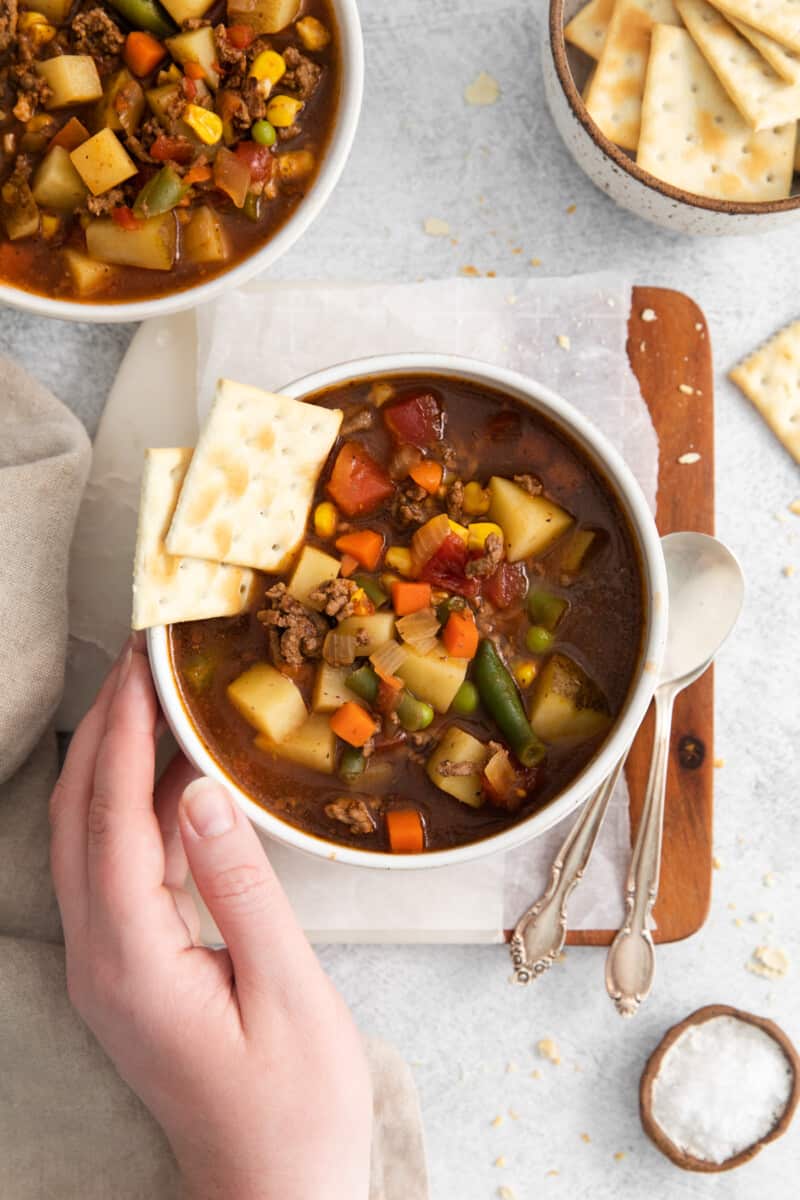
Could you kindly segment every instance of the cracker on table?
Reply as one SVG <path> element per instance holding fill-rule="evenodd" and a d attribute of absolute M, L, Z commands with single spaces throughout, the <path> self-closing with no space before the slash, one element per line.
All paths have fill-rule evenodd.
<path fill-rule="evenodd" d="M 594 59 L 599 59 L 607 35 L 615 0 L 590 0 L 565 27 L 564 34 L 566 40 Z"/>
<path fill-rule="evenodd" d="M 742 118 L 686 30 L 658 24 L 654 31 L 642 111 L 642 125 L 637 161 L 643 169 L 677 187 L 699 195 L 732 201 L 759 202 L 780 199 L 790 195 L 797 124 L 789 123 L 777 129 L 755 133 Z"/>
<path fill-rule="evenodd" d="M 784 329 L 730 371 L 729 377 L 741 389 L 795 460 L 800 462 L 800 320 Z"/>
<path fill-rule="evenodd" d="M 219 381 L 215 399 L 191 462 L 166 541 L 169 552 L 277 572 L 283 569 L 303 537 L 318 475 L 336 438 L 343 416 L 341 410 L 324 408 L 227 380 Z"/>
<path fill-rule="evenodd" d="M 192 450 L 186 448 L 148 449 L 145 456 L 134 563 L 132 627 L 138 630 L 161 624 L 234 615 L 246 608 L 253 594 L 255 575 L 250 570 L 206 560 L 170 555 L 164 541 L 192 455 Z"/>
<path fill-rule="evenodd" d="M 764 59 L 757 49 L 733 27 L 731 23 L 706 0 L 676 0 L 678 10 L 690 34 L 732 101 L 750 126 L 756 130 L 770 129 L 800 118 L 800 84 L 788 84 Z"/>
<path fill-rule="evenodd" d="M 800 51 L 800 12 L 794 0 L 715 0 L 715 6 L 727 15 L 735 18 L 768 35 L 781 44 L 793 50 Z"/>
<path fill-rule="evenodd" d="M 777 73 L 789 83 L 800 82 L 800 53 L 792 50 L 782 45 L 774 39 L 758 30 L 733 17 L 729 16 L 730 23 L 757 49 L 762 56 Z"/>
<path fill-rule="evenodd" d="M 678 25 L 680 20 L 672 0 L 616 0 L 604 46 L 586 98 L 587 110 L 601 130 L 609 139 L 625 149 L 634 150 L 638 147 L 642 100 L 653 27 L 658 23 Z"/>

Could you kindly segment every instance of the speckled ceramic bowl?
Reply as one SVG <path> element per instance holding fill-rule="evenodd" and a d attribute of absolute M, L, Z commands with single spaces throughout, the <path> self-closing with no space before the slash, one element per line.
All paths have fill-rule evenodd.
<path fill-rule="evenodd" d="M 585 4 L 586 0 L 550 0 L 549 18 L 542 44 L 543 71 L 547 103 L 556 125 L 571 155 L 596 185 L 620 205 L 639 216 L 672 231 L 694 235 L 750 235 L 778 229 L 800 220 L 800 194 L 782 200 L 760 203 L 741 203 L 705 198 L 668 184 L 640 168 L 633 159 L 604 135 L 589 115 L 580 93 L 581 73 L 588 75 L 586 55 L 566 45 L 564 27 Z"/>

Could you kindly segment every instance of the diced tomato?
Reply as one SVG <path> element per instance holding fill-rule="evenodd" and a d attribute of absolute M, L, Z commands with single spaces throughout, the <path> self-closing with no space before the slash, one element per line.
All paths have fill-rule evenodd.
<path fill-rule="evenodd" d="M 252 182 L 263 182 L 271 178 L 275 164 L 275 160 L 268 147 L 259 145 L 253 141 L 244 141 L 239 143 L 234 152 L 237 158 L 249 168 Z"/>
<path fill-rule="evenodd" d="M 402 690 L 393 687 L 383 680 L 379 679 L 378 691 L 375 704 L 375 707 L 378 712 L 385 715 L 394 711 L 397 707 L 400 701 Z"/>
<path fill-rule="evenodd" d="M 383 467 L 375 461 L 365 448 L 359 442 L 347 442 L 340 448 L 326 489 L 331 498 L 348 517 L 373 511 L 393 494 L 394 485 Z"/>
<path fill-rule="evenodd" d="M 495 571 L 483 585 L 483 595 L 498 609 L 506 609 L 511 607 L 517 602 L 523 599 L 528 589 L 528 581 L 524 568 L 521 563 L 509 563 L 504 561 L 500 563 Z"/>
<path fill-rule="evenodd" d="M 182 93 L 187 101 L 192 102 L 196 99 L 198 89 L 197 88 L 195 80 L 188 75 L 182 78 L 180 85 Z"/>
<path fill-rule="evenodd" d="M 111 217 L 113 222 L 123 229 L 128 230 L 134 230 L 142 227 L 142 221 L 135 216 L 131 208 L 127 206 L 122 205 L 114 207 L 111 211 Z"/>
<path fill-rule="evenodd" d="M 229 25 L 226 31 L 226 38 L 231 45 L 238 49 L 245 49 L 254 39 L 254 31 L 249 25 L 242 24 Z"/>
<path fill-rule="evenodd" d="M 421 391 L 405 392 L 393 402 L 384 406 L 382 412 L 388 429 L 396 442 L 409 444 L 422 448 L 427 447 L 443 438 L 445 426 L 445 413 L 439 397 L 434 391 Z"/>
<path fill-rule="evenodd" d="M 182 164 L 190 162 L 195 152 L 193 147 L 187 138 L 160 135 L 154 141 L 150 148 L 150 154 L 152 158 L 159 162 L 173 161 Z"/>
<path fill-rule="evenodd" d="M 458 535 L 449 533 L 432 557 L 425 563 L 420 573 L 422 579 L 448 591 L 469 598 L 475 596 L 480 588 L 477 580 L 466 575 L 468 554 L 466 545 Z"/>

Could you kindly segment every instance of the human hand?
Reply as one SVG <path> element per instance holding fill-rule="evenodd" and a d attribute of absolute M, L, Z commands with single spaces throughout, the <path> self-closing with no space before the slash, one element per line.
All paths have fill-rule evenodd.
<path fill-rule="evenodd" d="M 51 862 L 65 935 L 68 990 L 71 1000 L 126 1080 L 166 1131 L 191 1200 L 360 1200 L 368 1195 L 371 1112 L 370 1080 L 361 1042 L 351 1018 L 304 937 L 252 827 L 221 786 L 204 779 L 189 783 L 193 773 L 183 757 L 173 761 L 153 794 L 157 703 L 142 645 L 133 641 L 124 651 L 76 733 L 51 800 Z M 219 953 L 196 945 L 197 911 L 183 885 L 188 867 L 229 948 Z"/>

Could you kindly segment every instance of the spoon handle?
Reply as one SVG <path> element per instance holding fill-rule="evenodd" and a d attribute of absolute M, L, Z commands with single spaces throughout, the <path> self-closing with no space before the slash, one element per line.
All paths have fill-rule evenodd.
<path fill-rule="evenodd" d="M 600 786 L 587 803 L 558 852 L 552 866 L 547 890 L 523 915 L 515 928 L 510 944 L 510 949 L 516 981 L 525 984 L 542 974 L 553 964 L 563 947 L 567 930 L 567 906 L 570 895 L 580 881 L 587 866 L 610 800 L 627 756 L 627 751 L 605 782 Z"/>
<path fill-rule="evenodd" d="M 651 990 L 655 972 L 655 948 L 648 924 L 658 894 L 662 841 L 664 806 L 668 767 L 670 734 L 675 689 L 663 686 L 655 691 L 655 731 L 651 765 L 645 796 L 642 816 L 634 848 L 625 891 L 626 914 L 624 922 L 609 949 L 605 973 L 607 990 L 622 1016 L 632 1016 Z"/>

